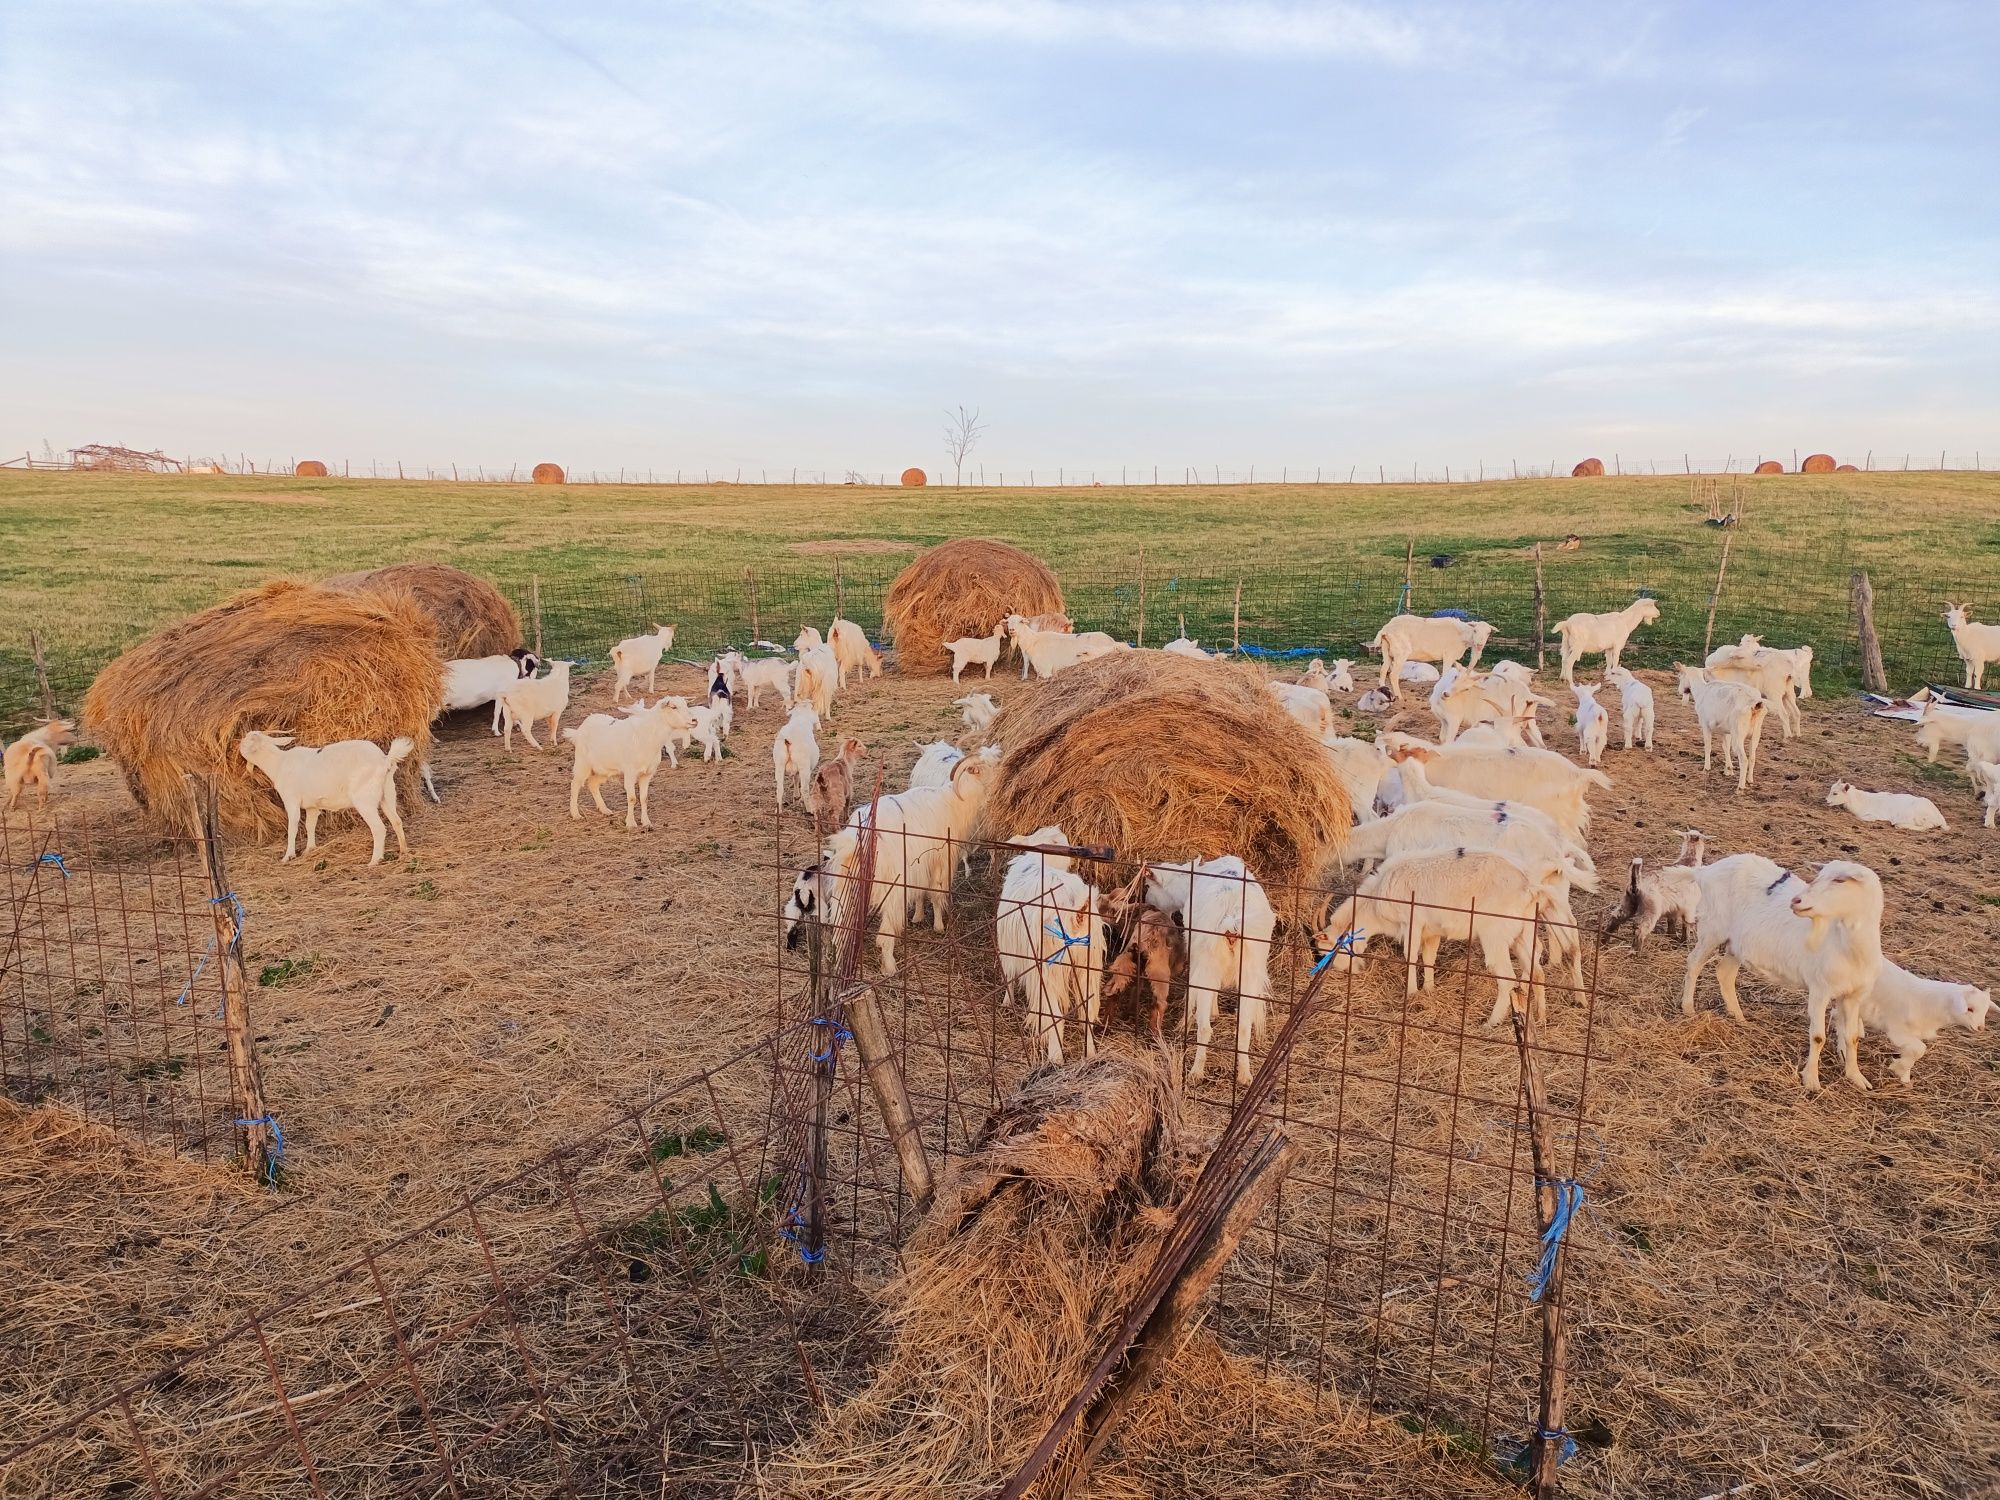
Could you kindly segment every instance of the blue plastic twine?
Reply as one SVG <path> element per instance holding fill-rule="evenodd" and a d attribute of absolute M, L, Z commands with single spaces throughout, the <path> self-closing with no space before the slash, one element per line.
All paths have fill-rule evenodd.
<path fill-rule="evenodd" d="M 236 1125 L 248 1127 L 262 1125 L 270 1127 L 273 1135 L 273 1143 L 267 1168 L 267 1180 L 274 1183 L 279 1160 L 285 1155 L 284 1139 L 281 1126 L 274 1115 L 268 1113 L 262 1116 L 253 1118 L 239 1118 L 235 1120 Z"/>
<path fill-rule="evenodd" d="M 1061 940 L 1062 946 L 1053 954 L 1042 962 L 1046 965 L 1051 965 L 1064 957 L 1070 948 L 1074 946 L 1088 947 L 1091 943 L 1088 934 L 1074 936 L 1067 933 L 1062 926 L 1058 918 L 1045 924 L 1045 931 Z"/>
<path fill-rule="evenodd" d="M 1336 955 L 1350 951 L 1353 943 L 1366 936 L 1365 929 L 1356 928 L 1347 932 L 1323 955 L 1314 964 L 1308 977 L 1317 977 L 1331 962 Z"/>
<path fill-rule="evenodd" d="M 1583 1205 L 1585 1194 L 1583 1185 L 1575 1179 L 1542 1180 L 1555 1188 L 1557 1196 L 1556 1209 L 1547 1228 L 1541 1236 L 1541 1253 L 1536 1269 L 1529 1277 L 1531 1301 L 1540 1302 L 1553 1275 L 1556 1258 L 1576 1211 Z"/>
<path fill-rule="evenodd" d="M 851 1031 L 844 1026 L 834 1027 L 833 1042 L 825 1051 L 810 1053 L 810 1060 L 815 1063 L 827 1062 L 834 1058 L 839 1043 L 853 1040 Z M 815 1018 L 811 1024 L 817 1027 L 831 1024 L 823 1018 Z"/>
<path fill-rule="evenodd" d="M 54 865 L 65 878 L 69 878 L 71 873 L 67 868 L 64 854 L 53 852 L 45 852 L 40 855 L 28 866 L 31 870 L 42 865 Z"/>

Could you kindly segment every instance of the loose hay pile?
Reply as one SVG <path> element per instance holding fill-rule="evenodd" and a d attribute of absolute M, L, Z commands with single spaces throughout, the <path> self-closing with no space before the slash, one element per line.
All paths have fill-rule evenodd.
<path fill-rule="evenodd" d="M 1352 820 L 1349 800 L 1322 747 L 1272 697 L 1254 668 L 1138 650 L 1096 658 L 1012 697 L 997 725 L 1002 752 L 998 781 L 987 807 L 988 826 L 1001 838 L 1055 822 L 1078 842 L 1110 844 L 1121 859 L 1175 859 L 1235 853 L 1266 883 L 1302 884 L 1338 849 Z"/>
<path fill-rule="evenodd" d="M 435 563 L 403 563 L 367 571 L 341 574 L 325 579 L 323 588 L 378 595 L 406 593 L 432 621 L 439 652 L 448 660 L 505 653 L 522 645 L 520 625 L 513 607 L 491 582 L 455 568 Z"/>
<path fill-rule="evenodd" d="M 429 747 L 429 726 L 441 696 L 443 661 L 433 643 L 433 622 L 410 596 L 372 597 L 281 579 L 244 592 L 152 635 L 110 663 L 96 678 L 83 703 L 86 728 L 119 764 L 136 801 L 166 832 L 185 834 L 190 813 L 182 774 L 217 775 L 219 816 L 228 829 L 262 834 L 284 828 L 282 807 L 268 782 L 236 753 L 237 740 L 250 729 L 294 734 L 306 746 L 360 737 L 385 746 L 395 735 L 413 738 L 417 751 L 403 762 L 403 776 L 410 787 Z"/>
<path fill-rule="evenodd" d="M 1153 1262 L 1178 1202 L 1192 1186 L 1201 1162 L 1186 1140 L 1172 1069 L 1161 1056 L 1106 1053 L 1089 1060 L 1037 1070 L 987 1124 L 973 1153 L 950 1166 L 925 1221 L 903 1251 L 904 1273 L 884 1292 L 893 1343 L 874 1383 L 774 1464 L 769 1477 L 787 1494 L 821 1496 L 988 1494 L 1020 1466 L 1079 1383 Z"/>
<path fill-rule="evenodd" d="M 1600 477 L 1604 475 L 1606 469 L 1599 458 L 1591 457 L 1581 461 L 1574 466 L 1572 472 L 1572 477 Z"/>
<path fill-rule="evenodd" d="M 1828 473 L 1835 472 L 1837 467 L 1835 459 L 1831 455 L 1823 453 L 1814 453 L 1804 459 L 1800 467 L 1801 473 Z"/>
<path fill-rule="evenodd" d="M 1002 617 L 1013 611 L 1029 616 L 1063 611 L 1060 583 L 1050 568 L 1023 550 L 995 540 L 968 538 L 948 542 L 923 552 L 896 576 L 884 600 L 884 621 L 894 640 L 898 670 L 907 675 L 940 675 L 949 669 L 950 656 L 942 644 L 951 639 L 989 635 Z"/>

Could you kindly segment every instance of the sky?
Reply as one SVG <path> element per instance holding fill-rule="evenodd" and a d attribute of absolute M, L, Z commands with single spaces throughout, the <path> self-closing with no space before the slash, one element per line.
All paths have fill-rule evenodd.
<path fill-rule="evenodd" d="M 991 477 L 1131 471 L 1498 470 L 1616 453 L 1646 460 L 2000 451 L 2000 5 L 1911 3 L 1296 3 L 1274 0 L 748 0 L 542 4 L 532 0 L 6 0 L 0 34 L 0 453 L 107 441 L 200 456 L 668 471 L 938 469 L 945 408 L 977 407 L 986 429 L 970 462 Z"/>

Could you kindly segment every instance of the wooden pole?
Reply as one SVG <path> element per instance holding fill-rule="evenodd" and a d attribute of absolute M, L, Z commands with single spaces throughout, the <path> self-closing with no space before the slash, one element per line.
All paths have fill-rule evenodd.
<path fill-rule="evenodd" d="M 255 1050 L 247 994 L 248 984 L 241 951 L 240 905 L 227 878 L 220 832 L 214 780 L 184 775 L 194 813 L 194 833 L 200 845 L 211 895 L 209 901 L 214 929 L 213 944 L 223 997 L 223 1017 L 237 1122 L 245 1133 L 245 1163 L 254 1180 L 274 1182 L 278 1156 L 274 1123 L 265 1102 Z"/>
<path fill-rule="evenodd" d="M 1867 570 L 1857 570 L 1851 576 L 1851 597 L 1856 618 L 1861 655 L 1861 664 L 1864 687 L 1873 692 L 1888 692 L 1888 681 L 1874 618 L 1874 604 L 1871 579 Z"/>
<path fill-rule="evenodd" d="M 1546 602 L 1543 567 L 1543 546 L 1538 540 L 1534 547 L 1535 581 L 1534 585 L 1535 631 L 1538 676 L 1546 668 Z"/>
<path fill-rule="evenodd" d="M 1143 649 L 1145 625 L 1145 579 L 1144 550 L 1142 545 L 1138 554 L 1138 599 L 1137 646 Z"/>
<path fill-rule="evenodd" d="M 43 722 L 53 722 L 56 718 L 51 685 L 48 677 L 42 644 L 38 632 L 31 628 L 29 635 L 33 664 L 41 700 Z"/>
<path fill-rule="evenodd" d="M 754 575 L 751 569 L 746 566 L 744 573 L 751 611 L 752 635 L 753 642 L 762 639 L 757 590 Z"/>
<path fill-rule="evenodd" d="M 920 1212 L 928 1206 L 934 1191 L 933 1177 L 922 1146 L 920 1130 L 874 985 L 863 985 L 849 994 L 846 1004 L 846 1018 L 887 1133 L 902 1169 L 904 1180 Z"/>
<path fill-rule="evenodd" d="M 836 553 L 835 562 L 836 609 L 836 618 L 844 618 L 844 586 L 842 566 L 838 555 Z"/>
<path fill-rule="evenodd" d="M 1413 582 L 1414 535 L 1408 538 L 1406 545 L 1405 587 L 1403 593 L 1401 612 L 1408 613 L 1411 603 Z"/>
<path fill-rule="evenodd" d="M 1240 619 L 1243 582 L 1240 577 L 1235 583 L 1233 610 L 1233 651 L 1240 652 L 1241 641 L 1240 636 Z"/>
<path fill-rule="evenodd" d="M 531 575 L 531 608 L 534 637 L 534 651 L 537 658 L 543 657 L 543 626 L 538 573 Z"/>
<path fill-rule="evenodd" d="M 1705 659 L 1711 647 L 1716 610 L 1726 574 L 1733 532 L 1725 532 L 1716 582 L 1709 605 L 1704 638 L 1703 655 Z"/>
<path fill-rule="evenodd" d="M 1529 1443 L 1529 1486 L 1539 1500 L 1552 1500 L 1558 1492 L 1557 1468 L 1564 1456 L 1563 1426 L 1566 1395 L 1566 1330 L 1562 1316 L 1568 1238 L 1559 1238 L 1539 1303 L 1542 1317 L 1541 1357 L 1536 1431 Z M 1558 1213 L 1561 1195 L 1545 1088 L 1533 1052 L 1526 998 L 1517 994 L 1513 1017 L 1534 1167 L 1538 1240 L 1546 1236 Z"/>

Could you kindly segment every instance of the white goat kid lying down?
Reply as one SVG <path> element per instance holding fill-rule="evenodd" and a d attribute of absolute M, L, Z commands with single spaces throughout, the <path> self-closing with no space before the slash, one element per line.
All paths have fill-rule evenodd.
<path fill-rule="evenodd" d="M 1948 826 L 1945 817 L 1931 800 L 1917 795 L 1867 791 L 1842 780 L 1835 780 L 1827 793 L 1827 805 L 1847 808 L 1863 822 L 1890 824 L 1905 831 L 1945 830 Z"/>
<path fill-rule="evenodd" d="M 1250 1054 L 1252 1043 L 1267 1034 L 1270 985 L 1268 967 L 1276 920 L 1265 890 L 1239 857 L 1226 854 L 1207 861 L 1149 865 L 1145 901 L 1180 920 L 1188 942 L 1187 1009 L 1196 1037 L 1189 1077 L 1197 1081 L 1204 1077 L 1216 1005 L 1223 992 L 1237 992 L 1236 1079 L 1246 1085 L 1251 1079 Z"/>
<path fill-rule="evenodd" d="M 301 813 L 305 814 L 306 854 L 316 852 L 316 827 L 322 812 L 352 810 L 360 816 L 372 834 L 371 865 L 381 864 L 385 850 L 385 820 L 394 831 L 400 855 L 410 855 L 398 809 L 395 775 L 397 766 L 414 750 L 413 740 L 401 736 L 393 740 L 387 752 L 368 740 L 349 740 L 318 747 L 295 746 L 291 735 L 249 731 L 238 741 L 238 754 L 270 780 L 285 808 L 288 841 L 282 863 L 294 860 Z"/>
<path fill-rule="evenodd" d="M 1560 677 L 1565 684 L 1573 684 L 1574 665 L 1584 655 L 1603 652 L 1607 669 L 1619 665 L 1620 657 L 1633 632 L 1642 625 L 1657 622 L 1661 616 L 1657 602 L 1650 598 L 1640 598 L 1621 610 L 1604 614 L 1577 613 L 1559 622 L 1553 628 L 1562 637 Z"/>
<path fill-rule="evenodd" d="M 1632 750 L 1636 741 L 1648 752 L 1654 749 L 1655 716 L 1655 701 L 1651 688 L 1622 665 L 1606 669 L 1603 682 L 1617 688 L 1620 695 L 1624 750 Z"/>
<path fill-rule="evenodd" d="M 1827 862 L 1809 884 L 1762 855 L 1736 854 L 1694 872 L 1701 893 L 1696 918 L 1697 938 L 1688 960 L 1682 1000 L 1683 1014 L 1693 1015 L 1698 977 L 1710 959 L 1715 958 L 1717 984 L 1731 1019 L 1744 1019 L 1736 989 L 1737 972 L 1745 964 L 1776 983 L 1807 990 L 1809 1045 L 1802 1077 L 1808 1093 L 1820 1089 L 1819 1062 L 1825 1039 L 1829 1006 L 1840 1007 L 1845 1076 L 1858 1088 L 1869 1089 L 1851 1042 L 1859 1037 L 1861 1008 L 1883 969 L 1880 932 L 1884 897 L 1878 876 L 1865 866 L 1844 861 Z"/>
<path fill-rule="evenodd" d="M 1487 622 L 1461 620 L 1451 616 L 1420 616 L 1404 614 L 1392 618 L 1382 626 L 1367 647 L 1382 654 L 1382 681 L 1394 695 L 1400 696 L 1403 666 L 1410 663 L 1437 662 L 1442 666 L 1456 664 L 1470 653 L 1465 665 L 1475 668 L 1494 627 Z"/>
<path fill-rule="evenodd" d="M 1181 636 L 1167 643 L 1161 648 L 1164 653 L 1204 660 L 1211 659 L 1211 653 L 1201 650 L 1196 640 Z"/>
<path fill-rule="evenodd" d="M 916 788 L 856 807 L 847 826 L 827 841 L 818 863 L 800 872 L 785 908 L 787 947 L 796 947 L 808 921 L 818 920 L 838 932 L 857 931 L 863 916 L 858 911 L 860 837 L 872 823 L 878 830 L 868 915 L 881 913 L 877 941 L 883 974 L 896 974 L 896 941 L 906 929 L 913 909 L 928 901 L 936 930 L 942 931 L 956 850 L 970 837 L 985 803 L 991 762 L 974 755 L 956 765 L 948 786 Z"/>
<path fill-rule="evenodd" d="M 650 707 L 644 706 L 619 716 L 595 712 L 561 734 L 575 745 L 570 802 L 571 818 L 580 819 L 579 795 L 586 787 L 600 813 L 611 814 L 601 792 L 604 779 L 615 775 L 622 780 L 627 800 L 625 827 L 652 829 L 649 809 L 650 787 L 665 748 L 674 734 L 692 727 L 695 714 L 682 701 L 664 697 Z"/>
<path fill-rule="evenodd" d="M 664 655 L 671 647 L 676 634 L 676 626 L 656 624 L 653 633 L 620 641 L 611 647 L 610 656 L 617 673 L 612 700 L 614 704 L 621 700 L 629 684 L 643 673 L 647 679 L 647 692 L 657 690 L 657 670 Z"/>
<path fill-rule="evenodd" d="M 1325 692 L 1319 689 L 1302 685 L 1273 680 L 1266 683 L 1267 690 L 1284 710 L 1318 740 L 1335 734 L 1336 722 L 1333 707 Z"/>
<path fill-rule="evenodd" d="M 1101 989 L 1104 935 L 1097 892 L 1074 871 L 1068 858 L 1028 851 L 1008 861 L 995 913 L 995 944 L 1006 994 L 1019 994 L 1031 1034 L 1043 1044 L 1046 1059 L 1053 1064 L 1063 1062 L 1062 1029 L 1065 1018 L 1080 1013 L 1085 1024 L 1085 1055 L 1094 1055 Z M 1056 835 L 1050 842 L 1067 842 L 1059 829 L 1048 830 Z M 1043 842 L 1037 834 L 1014 843 Z"/>
<path fill-rule="evenodd" d="M 1546 1010 L 1535 949 L 1537 919 L 1555 921 L 1563 869 L 1553 861 L 1521 862 L 1496 850 L 1457 848 L 1396 854 L 1360 884 L 1355 894 L 1336 905 L 1312 942 L 1316 958 L 1331 953 L 1335 972 L 1349 972 L 1375 938 L 1383 938 L 1404 949 L 1407 994 L 1435 987 L 1436 956 L 1444 939 L 1468 940 L 1479 947 L 1487 974 L 1497 981 L 1496 1001 L 1484 1024 L 1495 1027 L 1510 1013 L 1519 978 L 1526 976 L 1538 1019 Z"/>
<path fill-rule="evenodd" d="M 1324 692 L 1352 693 L 1356 688 L 1352 674 L 1353 660 L 1344 658 L 1336 659 L 1329 668 L 1319 657 L 1313 657 L 1299 680 L 1299 685 L 1317 688 Z"/>
<path fill-rule="evenodd" d="M 1948 604 L 1944 617 L 1956 651 L 1965 664 L 1965 688 L 1977 690 L 1982 687 L 1985 667 L 2000 660 L 2000 625 L 1975 622 L 1970 619 L 1971 603 Z"/>
<path fill-rule="evenodd" d="M 1769 701 L 1748 683 L 1716 679 L 1704 669 L 1674 663 L 1680 696 L 1693 704 L 1703 741 L 1703 772 L 1711 770 L 1714 739 L 1721 735 L 1724 770 L 1736 769 L 1739 793 L 1752 781 Z"/>
<path fill-rule="evenodd" d="M 506 689 L 500 697 L 503 727 L 503 747 L 510 751 L 513 732 L 518 725 L 530 748 L 543 749 L 531 733 L 533 724 L 544 719 L 548 721 L 548 748 L 554 748 L 560 725 L 560 719 L 568 704 L 571 681 L 571 662 L 559 658 L 551 664 L 548 675 L 540 678 L 524 678 Z"/>

